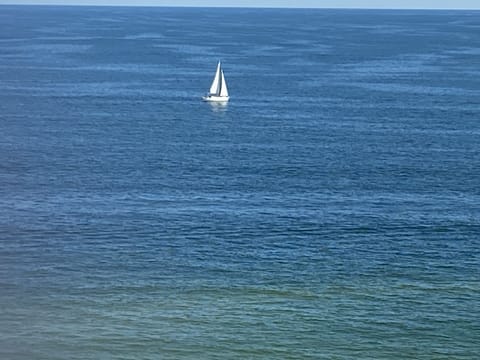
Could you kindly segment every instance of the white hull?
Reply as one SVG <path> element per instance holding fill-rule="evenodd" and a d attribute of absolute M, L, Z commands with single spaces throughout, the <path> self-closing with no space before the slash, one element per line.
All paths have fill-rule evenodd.
<path fill-rule="evenodd" d="M 205 101 L 210 102 L 227 102 L 229 101 L 229 97 L 227 96 L 220 96 L 211 95 L 201 98 Z"/>

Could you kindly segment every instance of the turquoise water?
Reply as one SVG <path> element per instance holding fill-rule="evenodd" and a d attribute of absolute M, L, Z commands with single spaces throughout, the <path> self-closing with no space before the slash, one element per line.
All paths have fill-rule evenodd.
<path fill-rule="evenodd" d="M 478 12 L 385 11 L 47 7 L 0 6 L 0 359 L 476 359 L 480 351 L 480 79 L 480 18 Z M 199 100 L 209 88 L 218 59 L 222 60 L 232 99 L 227 106 L 212 106 Z"/>

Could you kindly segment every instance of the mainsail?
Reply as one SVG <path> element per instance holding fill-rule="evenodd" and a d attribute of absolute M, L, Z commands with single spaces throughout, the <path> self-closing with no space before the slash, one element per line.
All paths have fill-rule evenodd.
<path fill-rule="evenodd" d="M 221 63 L 219 62 L 217 66 L 217 67 L 214 79 L 210 88 L 210 94 L 213 95 L 217 95 L 217 97 L 220 93 L 221 87 Z"/>

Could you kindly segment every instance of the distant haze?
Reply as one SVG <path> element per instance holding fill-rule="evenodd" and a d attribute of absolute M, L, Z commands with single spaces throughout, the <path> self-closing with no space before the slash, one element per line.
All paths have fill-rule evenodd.
<path fill-rule="evenodd" d="M 132 5 L 155 6 L 204 6 L 227 7 L 290 7 L 313 8 L 373 8 L 424 9 L 480 9 L 480 0 L 375 0 L 298 0 L 294 1 L 290 0 L 234 0 L 230 1 L 222 0 L 181 0 L 177 1 L 173 0 L 140 0 L 136 1 L 132 0 L 76 0 L 72 1 L 62 0 L 0 0 L 0 4 L 40 4 L 63 5 Z"/>

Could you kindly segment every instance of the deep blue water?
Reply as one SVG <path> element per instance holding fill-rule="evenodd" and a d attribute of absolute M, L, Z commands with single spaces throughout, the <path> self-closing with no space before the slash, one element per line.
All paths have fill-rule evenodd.
<path fill-rule="evenodd" d="M 39 7 L 0 6 L 0 359 L 477 359 L 480 350 L 480 13 L 463 11 L 393 11 Z M 212 106 L 199 100 L 208 89 L 218 60 L 222 60 L 232 99 L 227 106 Z"/>

